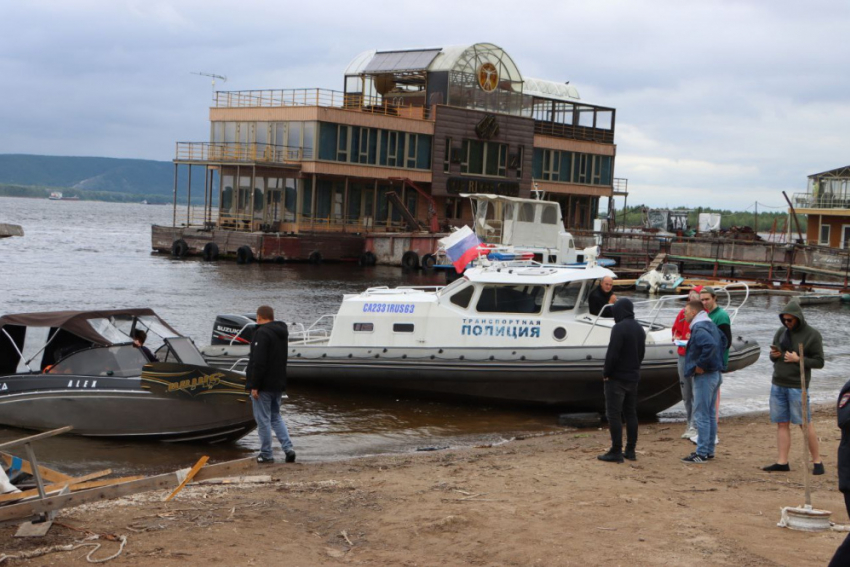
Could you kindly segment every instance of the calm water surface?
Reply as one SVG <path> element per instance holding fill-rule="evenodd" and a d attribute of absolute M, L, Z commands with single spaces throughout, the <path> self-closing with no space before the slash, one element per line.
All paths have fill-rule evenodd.
<path fill-rule="evenodd" d="M 443 275 L 406 274 L 396 267 L 361 268 L 350 265 L 238 265 L 234 262 L 206 263 L 194 259 L 176 260 L 150 251 L 150 224 L 171 224 L 170 206 L 0 198 L 0 221 L 23 225 L 26 237 L 0 240 L 0 313 L 150 307 L 173 326 L 200 344 L 208 344 L 216 313 L 252 313 L 260 303 L 274 306 L 279 319 L 309 323 L 325 313 L 335 313 L 342 295 L 378 285 L 442 285 Z M 554 411 L 511 410 L 501 407 L 445 403 L 392 396 L 291 387 L 284 413 L 301 460 L 324 460 L 427 448 L 498 442 L 520 433 L 556 430 Z M 43 459 L 71 472 L 111 468 L 122 472 L 137 471 L 147 473 L 187 466 L 204 453 L 218 460 L 254 454 L 258 443 L 255 433 L 232 445 L 221 447 L 129 443 L 65 437 L 41 442 L 38 449 Z M 846 338 L 850 306 L 807 306 L 806 317 L 823 333 L 828 365 L 813 376 L 812 401 L 833 401 L 850 370 L 850 347 Z M 763 348 L 763 358 L 749 368 L 726 376 L 722 391 L 722 412 L 727 415 L 767 408 L 771 369 Z M 777 314 L 788 298 L 760 296 L 752 298 L 733 323 L 733 332 L 768 345 L 779 322 Z M 677 419 L 683 412 L 680 405 L 665 412 L 661 419 Z M 17 438 L 25 432 L 0 429 L 0 440 Z M 671 321 L 680 306 L 676 306 L 662 315 Z"/>

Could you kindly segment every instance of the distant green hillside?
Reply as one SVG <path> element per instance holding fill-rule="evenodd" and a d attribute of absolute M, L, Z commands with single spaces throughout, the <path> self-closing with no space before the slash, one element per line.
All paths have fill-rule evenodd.
<path fill-rule="evenodd" d="M 69 196 L 77 195 L 85 199 L 128 201 L 145 199 L 156 202 L 171 201 L 174 183 L 174 165 L 170 162 L 148 160 L 90 157 L 45 156 L 18 154 L 0 154 L 0 195 L 15 196 L 41 196 L 45 192 L 58 190 Z M 193 201 L 203 194 L 203 175 L 196 171 L 192 182 Z M 177 191 L 184 196 L 180 200 L 185 202 L 187 167 L 180 167 Z"/>

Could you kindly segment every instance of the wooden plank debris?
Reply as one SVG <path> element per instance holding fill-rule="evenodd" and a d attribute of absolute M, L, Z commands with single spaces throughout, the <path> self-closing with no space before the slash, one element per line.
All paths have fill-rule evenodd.
<path fill-rule="evenodd" d="M 38 470 L 43 478 L 51 482 L 61 482 L 72 479 L 72 477 L 41 465 L 39 465 Z M 29 462 L 26 458 L 20 458 L 21 462 L 21 471 L 28 474 L 34 473 Z M 14 459 L 19 458 L 6 453 L 0 452 L 0 457 L 6 462 L 7 466 L 11 466 Z"/>
<path fill-rule="evenodd" d="M 177 473 L 174 472 L 112 485 L 56 496 L 49 496 L 43 499 L 37 499 L 0 507 L 0 522 L 13 519 L 22 519 L 47 512 L 75 506 L 91 502 L 105 500 L 144 492 L 172 487 L 179 482 Z M 256 457 L 248 457 L 243 459 L 205 466 L 193 477 L 196 481 L 227 476 L 234 473 L 256 468 Z"/>
<path fill-rule="evenodd" d="M 202 456 L 196 464 L 192 468 L 185 477 L 169 496 L 164 499 L 165 503 L 169 501 L 185 487 L 195 476 L 206 463 L 209 459 L 209 456 Z"/>
<path fill-rule="evenodd" d="M 112 473 L 111 469 L 100 471 L 79 477 L 57 483 L 51 484 L 44 487 L 46 493 L 56 492 L 66 487 L 103 477 Z M 39 494 L 37 488 L 20 492 L 0 495 L 0 503 L 19 500 Z"/>
<path fill-rule="evenodd" d="M 272 475 L 253 475 L 251 476 L 239 476 L 227 478 L 219 478 L 209 479 L 197 482 L 198 485 L 225 485 L 248 484 L 253 484 L 272 483 Z"/>

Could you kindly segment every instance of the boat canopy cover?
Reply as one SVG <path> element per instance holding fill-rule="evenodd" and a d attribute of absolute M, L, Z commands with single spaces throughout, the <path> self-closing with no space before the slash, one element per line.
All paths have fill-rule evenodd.
<path fill-rule="evenodd" d="M 153 317 L 176 337 L 180 335 L 160 318 L 156 314 L 152 309 L 141 309 L 104 310 L 94 311 L 63 311 L 5 315 L 0 318 L 0 329 L 7 326 L 60 328 L 97 345 L 106 346 L 114 342 L 96 330 L 95 326 L 89 322 L 93 320 L 127 317 Z"/>

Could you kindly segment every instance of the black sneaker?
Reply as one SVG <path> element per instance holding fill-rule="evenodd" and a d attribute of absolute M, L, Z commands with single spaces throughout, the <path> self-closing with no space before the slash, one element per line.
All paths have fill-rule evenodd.
<path fill-rule="evenodd" d="M 689 456 L 681 459 L 681 461 L 686 463 L 693 464 L 701 464 L 706 463 L 709 457 L 701 455 L 693 451 Z"/>
<path fill-rule="evenodd" d="M 762 470 L 766 472 L 790 472 L 790 466 L 788 463 L 782 464 L 775 463 L 775 464 L 763 467 Z"/>
<path fill-rule="evenodd" d="M 624 463 L 624 458 L 622 452 L 614 452 L 610 450 L 604 454 L 597 456 L 597 459 L 601 461 L 607 462 Z"/>
<path fill-rule="evenodd" d="M 291 463 L 295 462 L 296 458 L 296 454 L 295 451 L 291 450 L 286 452 L 285 453 L 285 462 L 287 463 Z"/>
<path fill-rule="evenodd" d="M 261 455 L 258 455 L 257 459 L 256 459 L 258 464 L 273 464 L 275 461 L 273 457 L 265 457 Z"/>
<path fill-rule="evenodd" d="M 635 461 L 637 460 L 636 453 L 634 450 L 628 450 L 628 449 L 624 451 L 623 456 L 626 459 L 631 461 Z"/>
<path fill-rule="evenodd" d="M 824 466 L 822 462 L 818 463 L 814 463 L 813 468 L 812 474 L 815 475 L 821 475 L 825 474 L 825 471 Z"/>

